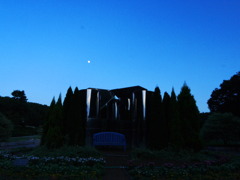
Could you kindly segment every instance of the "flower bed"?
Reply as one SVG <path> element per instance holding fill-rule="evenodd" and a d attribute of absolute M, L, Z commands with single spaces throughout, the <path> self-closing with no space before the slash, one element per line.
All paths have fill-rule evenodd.
<path fill-rule="evenodd" d="M 160 162 L 157 158 L 155 160 L 151 159 L 151 161 L 146 161 L 146 159 L 142 160 L 137 159 L 129 162 L 128 171 L 130 175 L 136 179 L 162 179 L 166 180 L 170 179 L 187 180 L 193 180 L 197 179 L 202 180 L 213 180 L 218 179 L 225 180 L 240 179 L 240 158 L 237 156 L 233 156 L 215 155 L 213 160 L 213 156 L 209 157 L 209 159 L 200 159 L 196 160 L 185 158 L 185 163 L 183 157 L 176 158 L 171 160 L 168 162 L 162 158 Z"/>
<path fill-rule="evenodd" d="M 52 177 L 57 178 L 69 178 L 73 179 L 86 178 L 86 179 L 93 178 L 97 178 L 103 176 L 103 168 L 106 161 L 102 158 L 86 157 L 88 158 L 74 157 L 61 156 L 57 157 L 43 157 L 23 155 L 19 156 L 15 155 L 5 152 L 0 152 L 0 175 L 9 177 L 13 178 L 15 177 L 30 178 L 47 178 Z M 17 159 L 27 159 L 29 163 L 25 166 L 14 166 L 13 161 Z"/>

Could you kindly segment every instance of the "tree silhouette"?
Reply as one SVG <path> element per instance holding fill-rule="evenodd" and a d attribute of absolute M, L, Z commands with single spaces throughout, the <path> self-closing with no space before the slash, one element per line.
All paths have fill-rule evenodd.
<path fill-rule="evenodd" d="M 199 135 L 200 127 L 199 111 L 197 105 L 196 107 L 196 102 L 193 96 L 190 92 L 190 89 L 185 82 L 178 97 L 179 111 L 179 115 L 181 123 L 181 129 L 184 142 L 184 147 L 189 148 L 198 149 L 200 145 Z"/>
<path fill-rule="evenodd" d="M 11 93 L 13 97 L 13 98 L 18 100 L 22 102 L 27 102 L 27 98 L 24 91 L 16 90 L 15 90 Z"/>
<path fill-rule="evenodd" d="M 182 126 L 179 115 L 179 106 L 176 95 L 174 89 L 172 89 L 170 103 L 170 113 L 171 111 L 170 118 L 169 126 L 170 132 L 170 145 L 178 149 L 183 147 L 183 142 L 182 129 L 181 125 Z"/>
<path fill-rule="evenodd" d="M 66 96 L 63 103 L 63 116 L 64 114 L 63 123 L 64 127 L 63 131 L 66 145 L 67 144 L 69 144 L 70 138 L 69 140 L 70 136 L 69 138 L 69 133 L 71 130 L 71 126 L 73 126 L 72 123 L 73 115 L 72 111 L 74 107 L 73 106 L 73 92 L 71 87 L 70 86 L 67 92 Z"/>
<path fill-rule="evenodd" d="M 65 139 L 65 143 L 69 145 L 84 145 L 85 143 L 85 123 L 84 112 L 86 109 L 83 105 L 81 94 L 77 87 L 75 89 L 73 93 L 71 86 L 67 92 L 66 96 L 64 100 L 63 107 L 64 116 L 63 121 L 63 130 Z"/>
<path fill-rule="evenodd" d="M 62 104 L 61 95 L 60 95 L 57 102 L 56 103 L 54 98 L 50 106 L 48 118 L 43 130 L 42 140 L 41 144 L 44 145 L 45 145 L 49 148 L 57 148 L 63 146 L 64 142 L 63 131 L 63 109 Z"/>
<path fill-rule="evenodd" d="M 161 128 L 162 106 L 162 101 L 161 92 L 159 88 L 160 87 L 156 87 L 154 92 L 153 92 L 151 104 L 151 116 L 148 123 L 148 145 L 150 148 L 159 149 L 161 148 L 161 130 L 162 126 Z"/>
<path fill-rule="evenodd" d="M 165 92 L 163 97 L 162 106 L 162 112 L 163 114 L 161 126 L 162 126 L 161 131 L 162 129 L 162 138 L 163 144 L 162 142 L 163 147 L 167 147 L 169 143 L 170 139 L 170 127 L 169 127 L 171 119 L 171 112 L 172 114 L 170 107 L 170 103 L 171 99 L 168 93 L 166 92 Z"/>
<path fill-rule="evenodd" d="M 211 97 L 208 101 L 208 105 L 211 112 L 219 112 L 223 113 L 226 112 L 230 112 L 234 114 L 235 115 L 240 117 L 240 72 L 238 72 L 238 73 L 230 78 L 230 80 L 224 80 L 221 85 L 220 83 L 220 87 L 219 89 L 217 88 L 212 92 Z"/>

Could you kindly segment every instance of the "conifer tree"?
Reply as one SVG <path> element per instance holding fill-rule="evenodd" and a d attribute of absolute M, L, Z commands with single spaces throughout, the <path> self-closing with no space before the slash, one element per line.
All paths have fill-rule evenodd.
<path fill-rule="evenodd" d="M 82 132 L 81 123 L 82 118 L 81 115 L 81 108 L 80 104 L 81 104 L 80 96 L 78 88 L 76 86 L 74 93 L 74 120 L 73 118 L 74 128 L 73 126 L 74 137 L 73 142 L 74 140 L 74 145 L 80 145 L 81 143 L 81 130 Z"/>
<path fill-rule="evenodd" d="M 64 100 L 63 107 L 63 115 L 64 117 L 63 122 L 64 128 L 63 130 L 65 143 L 68 144 L 69 144 L 69 134 L 71 131 L 71 126 L 73 122 L 72 123 L 73 117 L 73 115 L 72 110 L 74 109 L 73 105 L 74 107 L 73 100 L 74 102 L 73 96 L 73 92 L 71 87 L 70 86 L 67 92 L 66 96 Z"/>
<path fill-rule="evenodd" d="M 80 119 L 80 129 L 79 134 L 80 132 L 79 145 L 83 146 L 84 144 L 85 146 L 86 132 L 86 118 L 85 120 L 86 114 L 86 101 L 85 103 L 86 97 L 86 93 L 84 92 L 79 91 L 78 94 L 78 100 L 80 109 L 79 113 Z"/>
<path fill-rule="evenodd" d="M 151 112 L 151 116 L 148 123 L 148 146 L 151 148 L 157 149 L 161 148 L 161 142 L 160 142 L 162 137 L 161 136 L 160 130 L 161 124 L 161 118 L 162 104 L 161 106 L 162 101 L 161 92 L 159 88 L 160 87 L 156 87 L 154 92 L 153 93 L 152 97 Z"/>
<path fill-rule="evenodd" d="M 171 120 L 170 102 L 171 99 L 168 93 L 166 92 L 165 91 L 163 98 L 162 104 L 163 112 L 162 110 L 163 115 L 162 122 L 162 127 L 164 127 L 160 129 L 162 129 L 162 133 L 161 133 L 163 137 L 163 146 L 166 147 L 168 146 L 170 138 L 170 129 L 169 124 Z"/>
<path fill-rule="evenodd" d="M 189 87 L 188 87 L 185 82 L 184 84 L 179 95 L 178 95 L 179 115 L 182 126 L 182 133 L 184 141 L 184 147 L 188 148 L 197 149 L 200 147 L 199 133 L 200 129 L 200 124 L 199 111 L 194 98 L 193 95 L 191 95 Z"/>
<path fill-rule="evenodd" d="M 84 145 L 85 143 L 85 124 L 84 113 L 86 110 L 84 106 L 83 107 L 84 102 L 82 102 L 82 98 L 83 98 L 80 92 L 77 87 L 75 88 L 74 92 L 73 92 L 71 87 L 69 87 L 63 104 L 64 116 L 64 131 L 65 143 L 69 145 Z"/>
<path fill-rule="evenodd" d="M 41 139 L 41 145 L 46 145 L 47 141 L 47 134 L 49 130 L 49 128 L 50 128 L 52 124 L 51 123 L 54 110 L 54 108 L 56 104 L 55 98 L 55 96 L 52 100 L 49 108 L 48 117 L 44 123 L 43 128 L 43 133 Z"/>
<path fill-rule="evenodd" d="M 76 133 L 76 129 L 77 123 L 76 125 L 77 120 L 75 119 L 77 119 L 76 114 L 77 114 L 76 110 L 77 112 L 76 103 L 76 95 L 78 90 L 77 87 L 76 87 L 73 94 L 72 93 L 72 97 L 73 98 L 69 99 L 69 109 L 65 112 L 66 114 L 64 115 L 68 117 L 67 128 L 68 141 L 68 145 L 75 145 Z"/>
<path fill-rule="evenodd" d="M 172 89 L 170 103 L 170 120 L 169 124 L 170 134 L 170 145 L 174 147 L 174 148 L 181 149 L 179 148 L 183 147 L 183 140 L 181 124 L 179 116 L 179 109 L 176 95 L 174 89 Z"/>
<path fill-rule="evenodd" d="M 63 111 L 62 104 L 61 95 L 60 95 L 56 104 L 55 99 L 53 99 L 51 104 L 50 107 L 48 118 L 48 119 L 45 126 L 43 135 L 42 140 L 42 145 L 46 145 L 49 148 L 57 148 L 62 146 L 63 144 Z"/>
<path fill-rule="evenodd" d="M 73 94 L 71 99 L 69 102 L 69 107 L 70 107 L 69 111 L 66 112 L 65 116 L 68 116 L 69 118 L 67 134 L 69 135 L 69 140 L 68 144 L 71 145 L 84 145 L 85 143 L 85 128 L 84 119 L 82 115 L 81 105 L 82 105 L 80 93 L 77 87 L 76 87 Z"/>

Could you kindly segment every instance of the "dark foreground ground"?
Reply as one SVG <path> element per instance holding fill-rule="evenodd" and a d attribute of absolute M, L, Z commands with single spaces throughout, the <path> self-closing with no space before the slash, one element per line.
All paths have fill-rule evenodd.
<path fill-rule="evenodd" d="M 105 175 L 103 178 L 103 180 L 130 180 L 131 178 L 128 174 L 125 168 L 127 166 L 127 162 L 129 159 L 129 152 L 122 152 L 124 151 L 117 149 L 119 150 L 100 150 L 103 154 L 106 161 L 105 171 Z M 23 141 L 15 142 L 0 142 L 0 149 L 4 149 L 21 148 L 23 147 L 30 148 L 39 146 L 41 140 L 32 138 Z"/>
<path fill-rule="evenodd" d="M 114 149 L 111 148 L 107 149 L 99 149 L 102 153 L 106 161 L 105 170 L 105 174 L 103 178 L 103 180 L 130 180 L 132 179 L 129 175 L 125 167 L 127 167 L 128 163 L 131 158 L 130 156 L 130 152 L 125 152 L 124 153 L 122 149 Z M 39 139 L 30 138 L 30 139 L 22 141 L 16 142 L 0 142 L 0 149 L 9 149 L 13 148 L 30 147 L 34 147 L 39 146 L 40 141 L 39 140 Z M 223 149 L 219 147 L 209 147 L 209 150 L 214 151 L 220 152 L 220 151 L 232 153 L 239 156 L 240 154 L 240 153 L 239 149 L 234 149 L 230 148 L 226 149 Z"/>
<path fill-rule="evenodd" d="M 125 168 L 127 165 L 127 161 L 128 161 L 130 157 L 128 152 L 114 151 L 105 151 L 107 150 L 103 151 L 104 157 L 106 161 L 106 173 L 103 179 L 106 180 L 130 180 L 131 178 L 128 174 Z"/>

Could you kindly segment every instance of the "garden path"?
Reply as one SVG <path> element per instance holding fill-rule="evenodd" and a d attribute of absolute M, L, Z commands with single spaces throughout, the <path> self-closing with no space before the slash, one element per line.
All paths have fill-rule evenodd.
<path fill-rule="evenodd" d="M 128 166 L 127 165 L 127 163 L 130 157 L 129 156 L 129 152 L 115 151 L 108 151 L 104 150 L 103 152 L 105 160 L 106 160 L 106 164 L 105 169 L 106 167 L 106 172 L 104 177 L 103 180 L 131 180 L 131 178 L 124 167 Z"/>
<path fill-rule="evenodd" d="M 28 139 L 30 140 L 26 140 L 17 142 L 0 142 L 0 149 L 7 149 L 20 148 L 24 147 L 29 148 L 31 148 L 39 146 L 40 142 L 40 139 Z"/>

